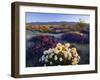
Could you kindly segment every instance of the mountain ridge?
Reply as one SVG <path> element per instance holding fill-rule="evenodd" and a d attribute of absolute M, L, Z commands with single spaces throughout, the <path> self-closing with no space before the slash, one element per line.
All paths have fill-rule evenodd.
<path fill-rule="evenodd" d="M 34 22 L 26 23 L 26 24 L 39 25 L 50 25 L 63 24 L 69 24 L 73 25 L 79 22 L 66 22 L 62 21 L 60 22 Z M 88 23 L 83 23 L 86 24 L 90 24 Z"/>

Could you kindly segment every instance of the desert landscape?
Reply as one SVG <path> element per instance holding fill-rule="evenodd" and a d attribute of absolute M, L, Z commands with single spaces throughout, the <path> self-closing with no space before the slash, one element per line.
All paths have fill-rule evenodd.
<path fill-rule="evenodd" d="M 47 50 L 47 49 L 55 47 L 57 43 L 62 43 L 62 44 L 66 43 L 70 43 L 71 45 L 71 47 L 76 47 L 80 57 L 80 60 L 78 64 L 80 65 L 85 64 L 89 64 L 89 24 L 84 22 L 84 21 L 79 20 L 81 21 L 77 22 L 68 22 L 64 21 L 56 22 L 34 22 L 26 23 L 26 67 L 30 67 L 43 66 L 43 62 L 42 64 L 39 60 L 43 54 L 43 51 Z"/>

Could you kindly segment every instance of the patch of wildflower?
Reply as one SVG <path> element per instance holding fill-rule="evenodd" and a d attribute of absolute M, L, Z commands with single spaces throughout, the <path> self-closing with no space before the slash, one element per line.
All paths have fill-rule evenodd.
<path fill-rule="evenodd" d="M 39 61 L 43 63 L 44 63 L 45 66 L 61 65 L 75 65 L 79 63 L 80 59 L 80 57 L 78 53 L 76 48 L 74 47 L 71 48 L 70 46 L 72 45 L 70 43 L 60 44 L 62 43 L 57 43 L 56 47 L 52 48 L 48 48 L 50 49 L 44 51 L 42 56 Z"/>

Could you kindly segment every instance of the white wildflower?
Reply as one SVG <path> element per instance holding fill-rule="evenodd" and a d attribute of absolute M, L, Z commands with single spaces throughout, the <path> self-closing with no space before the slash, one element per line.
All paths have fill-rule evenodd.
<path fill-rule="evenodd" d="M 43 62 L 45 58 L 44 54 L 41 58 L 41 59 Z"/>
<path fill-rule="evenodd" d="M 49 56 L 49 58 L 52 58 L 54 54 L 55 53 L 51 53 Z"/>
<path fill-rule="evenodd" d="M 54 59 L 55 60 L 59 59 L 58 58 L 55 54 Z"/>
<path fill-rule="evenodd" d="M 70 43 L 65 43 L 65 47 L 68 48 L 70 47 Z"/>
<path fill-rule="evenodd" d="M 49 59 L 45 58 L 45 62 L 48 62 L 48 60 Z"/>
<path fill-rule="evenodd" d="M 57 46 L 61 46 L 63 44 L 59 43 L 58 42 Z"/>
<path fill-rule="evenodd" d="M 62 61 L 63 61 L 62 57 L 60 57 L 59 60 Z"/>
<path fill-rule="evenodd" d="M 69 47 L 68 52 L 71 52 L 71 49 Z"/>
<path fill-rule="evenodd" d="M 48 59 L 48 55 L 46 55 L 47 60 Z"/>
<path fill-rule="evenodd" d="M 53 49 L 49 48 L 48 53 L 52 53 L 53 51 Z"/>
<path fill-rule="evenodd" d="M 48 51 L 46 50 L 42 53 L 44 54 L 48 54 Z"/>
<path fill-rule="evenodd" d="M 51 65 L 54 63 L 50 62 Z"/>

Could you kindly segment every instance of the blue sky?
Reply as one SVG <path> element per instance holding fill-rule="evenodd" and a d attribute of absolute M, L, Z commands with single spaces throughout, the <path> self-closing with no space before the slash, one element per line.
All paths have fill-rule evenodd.
<path fill-rule="evenodd" d="M 25 14 L 26 19 L 26 23 L 33 22 L 58 22 L 62 21 L 71 22 L 79 22 L 80 19 L 87 23 L 91 22 L 90 21 L 90 16 L 88 15 L 84 15 L 70 14 L 62 14 L 48 13 L 38 13 L 30 12 L 26 12 L 26 16 Z"/>

